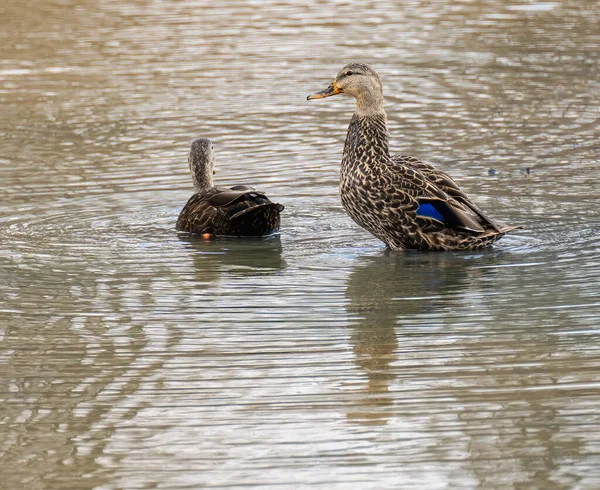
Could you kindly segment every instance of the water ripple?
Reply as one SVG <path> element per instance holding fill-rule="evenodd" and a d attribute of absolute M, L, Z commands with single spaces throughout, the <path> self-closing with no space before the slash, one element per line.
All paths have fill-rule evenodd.
<path fill-rule="evenodd" d="M 83 1 L 74 6 L 55 1 L 5 5 L 0 70 L 0 174 L 3 202 L 0 212 L 0 401 L 3 408 L 0 474 L 8 488 L 120 488 L 406 488 L 489 488 L 497 486 L 595 488 L 600 480 L 598 420 L 599 221 L 597 217 L 599 16 L 596 2 L 405 2 L 400 6 L 375 1 L 366 9 L 344 0 L 316 3 L 289 0 L 198 2 Z M 448 172 L 495 219 L 524 226 L 487 251 L 462 253 L 392 253 L 347 218 L 338 199 L 339 160 L 353 105 L 349 98 L 308 104 L 306 95 L 327 85 L 345 61 L 372 62 L 383 79 L 394 151 L 421 157 Z M 219 184 L 249 183 L 285 205 L 282 234 L 268 239 L 207 241 L 174 231 L 176 216 L 192 191 L 186 159 L 190 140 L 200 135 L 214 139 Z"/>

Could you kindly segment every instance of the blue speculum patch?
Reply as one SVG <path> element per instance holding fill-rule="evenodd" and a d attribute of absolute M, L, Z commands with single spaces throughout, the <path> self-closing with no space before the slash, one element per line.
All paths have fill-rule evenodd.
<path fill-rule="evenodd" d="M 419 216 L 433 218 L 439 221 L 443 222 L 445 221 L 443 217 L 435 208 L 432 204 L 428 203 L 421 203 L 417 209 L 416 214 Z"/>

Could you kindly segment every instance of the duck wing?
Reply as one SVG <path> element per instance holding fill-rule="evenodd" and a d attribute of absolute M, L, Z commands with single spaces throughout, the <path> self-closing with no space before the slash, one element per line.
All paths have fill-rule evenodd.
<path fill-rule="evenodd" d="M 392 160 L 396 163 L 407 166 L 419 170 L 429 181 L 433 183 L 444 192 L 458 201 L 466 205 L 478 214 L 483 216 L 489 220 L 478 206 L 469 199 L 467 195 L 463 192 L 449 175 L 433 166 L 414 157 L 402 155 L 393 155 Z"/>
<path fill-rule="evenodd" d="M 233 204 L 246 196 L 252 198 L 260 196 L 265 199 L 268 199 L 264 193 L 260 191 L 256 191 L 254 188 L 247 186 L 235 186 L 228 189 L 220 189 L 219 192 L 214 193 L 209 199 L 210 204 L 216 207 L 225 207 Z"/>
<path fill-rule="evenodd" d="M 417 219 L 427 225 L 431 224 L 432 219 L 452 228 L 459 228 L 478 233 L 489 231 L 501 231 L 502 227 L 486 216 L 483 212 L 458 186 L 450 176 L 430 165 L 416 158 L 400 155 L 395 155 L 389 168 L 393 178 L 416 202 L 415 214 Z"/>
<path fill-rule="evenodd" d="M 255 190 L 251 187 L 238 185 L 231 188 L 214 187 L 204 192 L 194 194 L 188 201 L 180 213 L 176 226 L 177 230 L 201 234 L 208 233 L 216 235 L 249 236 L 259 236 L 272 233 L 279 230 L 279 212 L 285 208 L 281 205 L 271 202 L 263 192 Z"/>
<path fill-rule="evenodd" d="M 285 208 L 280 204 L 271 202 L 267 199 L 263 202 L 256 202 L 251 206 L 245 207 L 230 217 L 229 220 L 233 234 L 239 236 L 262 236 L 274 234 L 280 230 L 280 212 Z"/>

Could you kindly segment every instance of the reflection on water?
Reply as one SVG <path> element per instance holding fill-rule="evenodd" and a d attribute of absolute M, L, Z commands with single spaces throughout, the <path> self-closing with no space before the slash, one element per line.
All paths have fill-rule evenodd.
<path fill-rule="evenodd" d="M 598 6 L 596 1 L 535 2 L 372 2 L 367 8 L 338 2 L 246 2 L 84 1 L 76 3 L 30 0 L 4 4 L 0 18 L 0 181 L 0 477 L 7 488 L 353 488 L 598 488 L 600 480 L 598 393 L 600 295 L 597 132 L 600 113 Z M 370 62 L 382 76 L 394 151 L 412 154 L 446 169 L 493 218 L 525 226 L 493 249 L 478 253 L 391 254 L 344 215 L 337 191 L 340 155 L 353 104 L 346 98 L 327 105 L 309 105 L 304 98 L 350 60 Z M 188 144 L 195 136 L 211 137 L 221 150 L 216 182 L 225 186 L 243 182 L 261 188 L 284 206 L 281 236 L 267 239 L 206 241 L 174 231 L 176 216 L 189 197 Z"/>
<path fill-rule="evenodd" d="M 457 296 L 465 294 L 463 288 L 468 289 L 470 282 L 467 271 L 473 267 L 472 260 L 463 260 L 460 255 L 442 254 L 425 254 L 413 253 L 401 254 L 387 252 L 381 256 L 369 257 L 359 261 L 349 276 L 346 291 L 348 313 L 358 318 L 358 324 L 351 326 L 351 341 L 358 365 L 365 371 L 368 381 L 365 391 L 367 396 L 359 401 L 358 406 L 364 413 L 350 414 L 351 418 L 361 419 L 361 416 L 372 422 L 391 416 L 395 413 L 393 408 L 394 398 L 388 387 L 398 371 L 393 366 L 395 361 L 404 361 L 405 345 L 399 346 L 395 328 L 402 329 L 401 318 L 419 315 L 438 315 L 452 303 L 458 304 Z"/>
<path fill-rule="evenodd" d="M 526 318 L 527 328 L 519 328 L 511 319 L 511 312 L 490 306 L 496 302 L 508 302 L 518 313 L 523 303 L 510 291 L 500 291 L 485 286 L 491 281 L 497 284 L 500 276 L 518 276 L 512 267 L 497 269 L 497 264 L 513 259 L 490 251 L 479 254 L 384 254 L 360 260 L 350 274 L 346 290 L 351 334 L 350 339 L 357 364 L 367 377 L 356 380 L 357 394 L 348 411 L 349 419 L 371 426 L 382 424 L 395 433 L 399 431 L 400 443 L 411 456 L 407 466 L 436 462 L 460 468 L 460 475 L 446 475 L 458 486 L 494 487 L 517 484 L 527 487 L 532 480 L 541 488 L 568 488 L 581 482 L 582 478 L 570 465 L 578 464 L 593 472 L 598 457 L 589 453 L 584 429 L 575 422 L 579 415 L 591 415 L 586 400 L 597 387 L 592 366 L 587 364 L 584 348 L 546 330 L 542 319 Z M 564 362 L 574 348 L 579 350 L 576 381 L 573 367 Z"/>
<path fill-rule="evenodd" d="M 193 259 L 196 270 L 200 276 L 205 277 L 209 274 L 213 274 L 216 280 L 220 277 L 222 272 L 251 275 L 257 276 L 277 272 L 285 267 L 285 262 L 282 256 L 282 249 L 279 235 L 262 238 L 253 238 L 241 240 L 230 238 L 219 238 L 211 240 L 205 240 L 198 236 L 185 233 L 179 233 L 179 237 L 184 243 L 188 243 L 193 252 Z"/>

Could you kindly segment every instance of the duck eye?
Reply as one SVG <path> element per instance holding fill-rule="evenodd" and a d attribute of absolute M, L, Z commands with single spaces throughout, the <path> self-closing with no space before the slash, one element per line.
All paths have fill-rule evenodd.
<path fill-rule="evenodd" d="M 347 71 L 349 72 L 346 72 L 345 76 L 350 76 L 354 74 L 355 73 L 351 71 Z"/>

